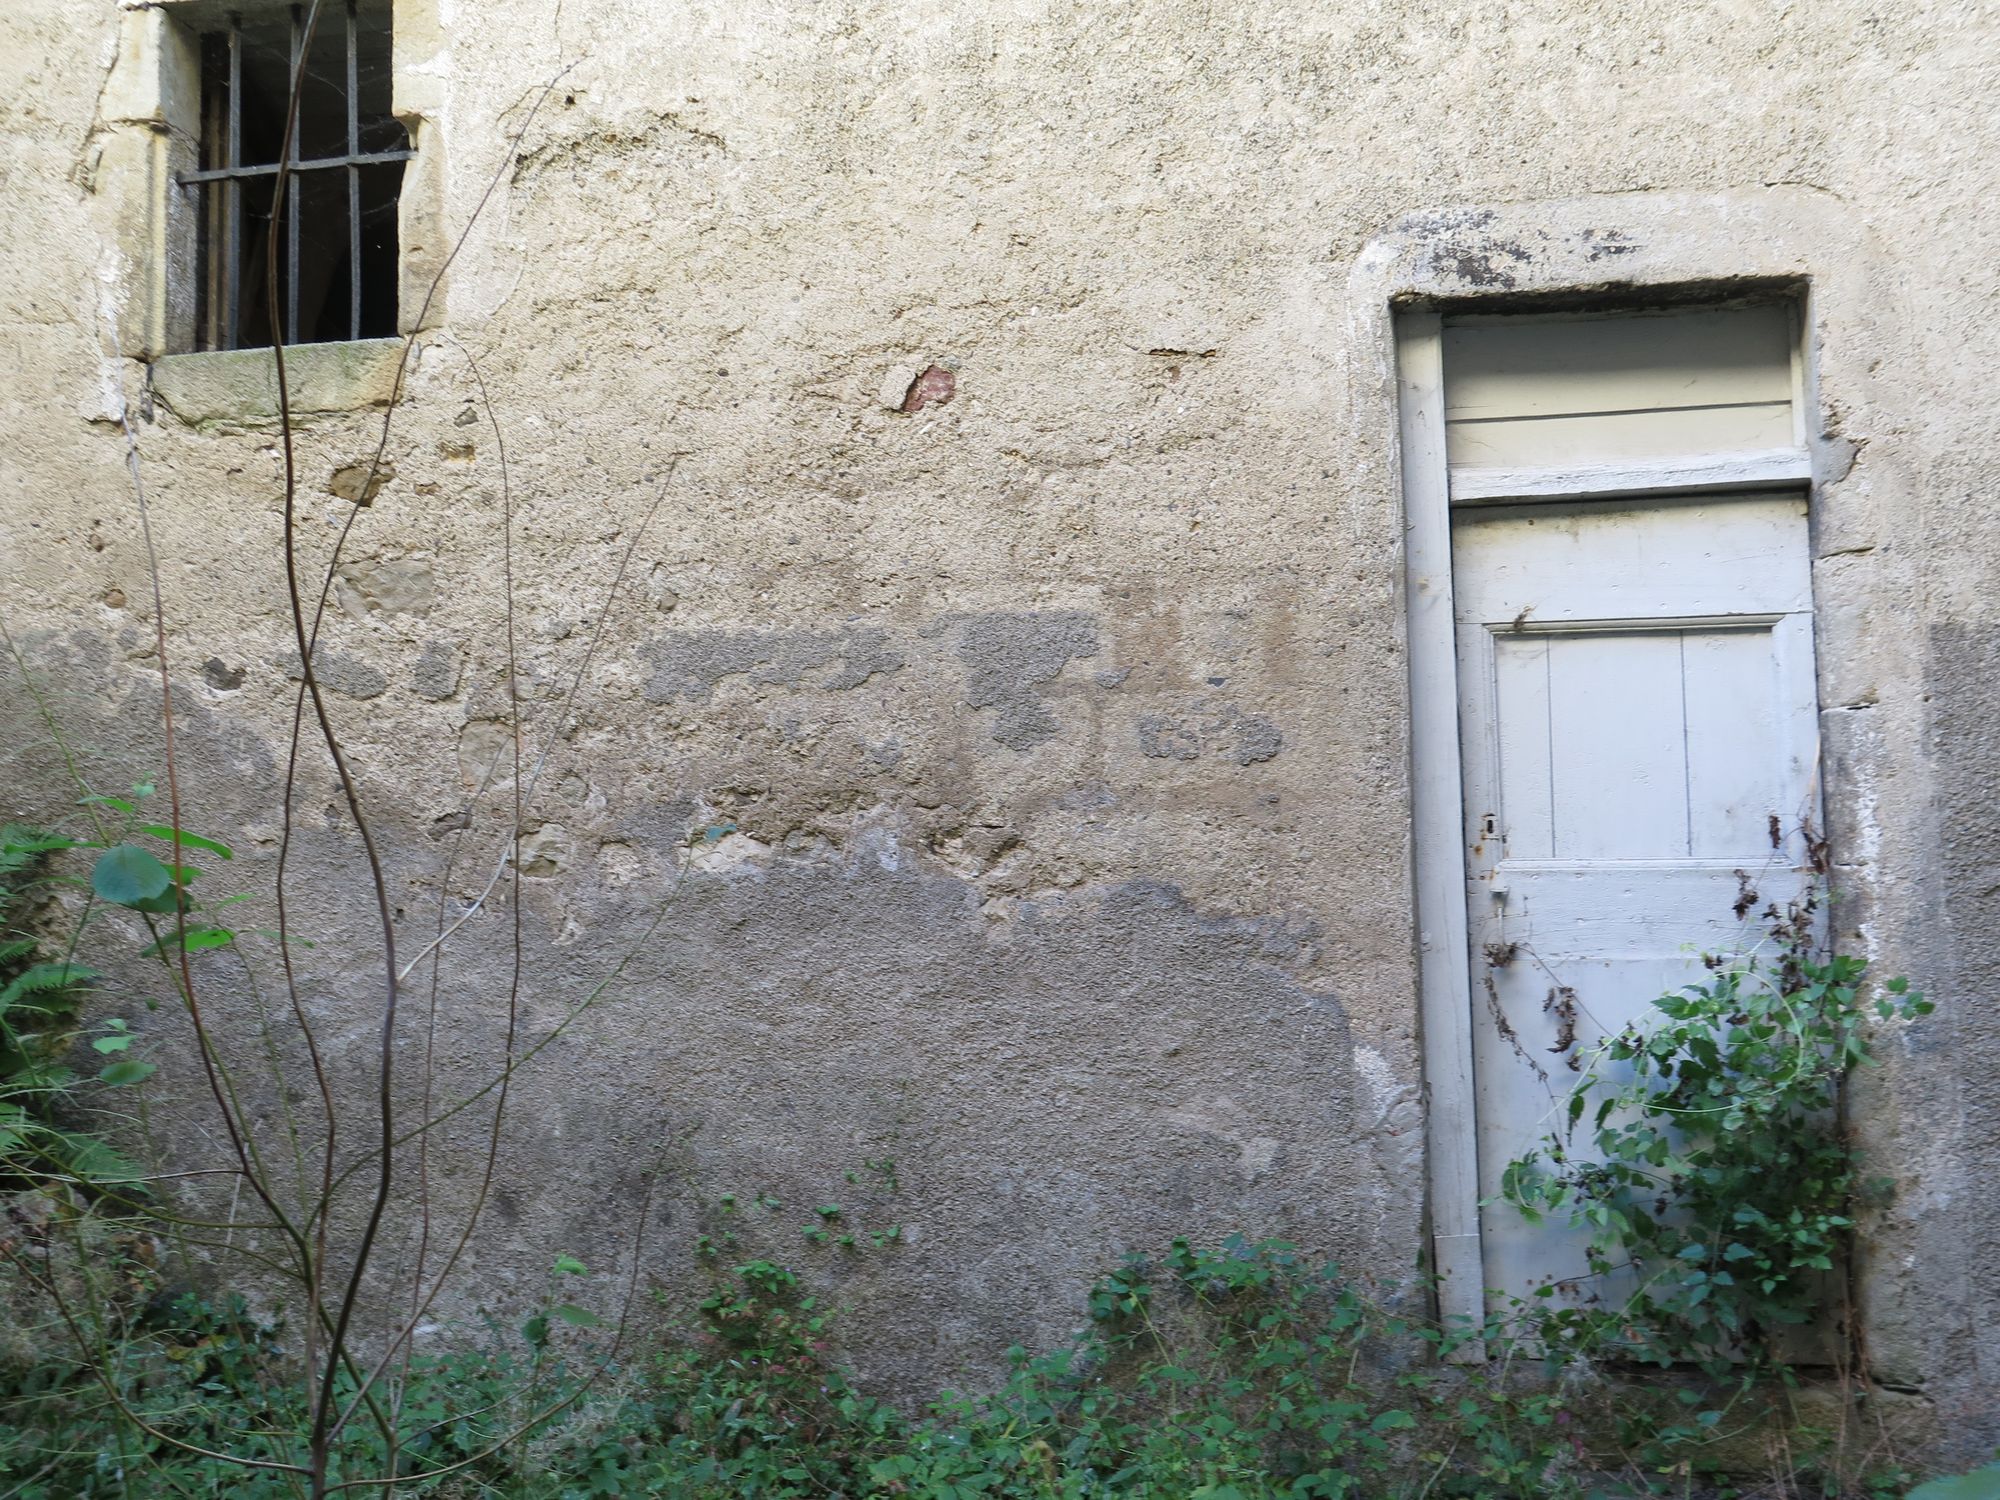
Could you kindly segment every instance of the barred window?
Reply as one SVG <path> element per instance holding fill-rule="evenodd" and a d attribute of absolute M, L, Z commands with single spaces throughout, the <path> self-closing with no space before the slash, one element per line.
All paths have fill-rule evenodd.
<path fill-rule="evenodd" d="M 412 156 L 408 134 L 392 113 L 390 0 L 322 0 L 308 41 L 306 5 L 231 13 L 223 28 L 201 35 L 200 169 L 180 177 L 181 185 L 200 195 L 196 325 L 198 348 L 227 350 L 271 343 L 268 272 L 271 237 L 276 234 L 279 319 L 286 344 L 388 337 L 396 330 L 399 199 L 405 164 Z M 273 204 L 292 76 L 303 47 L 304 64 L 289 189 L 274 226 Z"/>

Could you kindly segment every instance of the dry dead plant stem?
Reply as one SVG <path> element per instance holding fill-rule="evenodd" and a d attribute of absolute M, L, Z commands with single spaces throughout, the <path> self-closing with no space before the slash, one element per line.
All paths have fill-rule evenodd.
<path fill-rule="evenodd" d="M 348 813 L 361 841 L 379 923 L 386 979 L 380 1020 L 376 1104 L 383 1138 L 394 1140 L 394 1039 L 399 997 L 393 913 L 381 859 L 357 786 L 329 713 L 313 659 L 299 581 L 297 530 L 297 461 L 279 299 L 279 239 L 275 228 L 292 188 L 292 162 L 305 71 L 324 0 L 311 0 L 297 44 L 273 194 L 272 227 L 266 238 L 266 292 L 279 405 L 283 479 L 284 560 L 288 600 L 301 667 L 302 685 Z M 308 1317 L 308 1368 L 317 1378 L 308 1444 L 309 1483 L 315 1500 L 326 1492 L 334 1382 L 374 1245 L 393 1189 L 393 1153 L 383 1151 L 374 1192 L 337 1307 L 323 1370 L 316 1367 L 318 1321 Z M 309 1272 L 311 1301 L 324 1302 L 326 1221 L 323 1217 Z M 296 741 L 286 769 L 287 813 L 297 773 Z"/>
<path fill-rule="evenodd" d="M 349 510 L 312 588 L 306 576 L 299 521 L 300 470 L 280 300 L 278 227 L 297 178 L 294 160 L 306 64 L 325 1 L 312 0 L 302 19 L 290 80 L 264 256 L 282 467 L 282 551 L 288 611 L 300 668 L 282 777 L 282 825 L 276 872 L 279 959 L 292 1018 L 298 1027 L 319 1102 L 318 1173 L 305 1172 L 305 1151 L 287 1106 L 286 1123 L 301 1176 L 297 1211 L 286 1209 L 258 1151 L 254 1129 L 222 1054 L 190 960 L 186 905 L 173 913 L 170 965 L 236 1165 L 226 1170 L 263 1205 L 256 1224 L 243 1225 L 233 1207 L 225 1223 L 180 1217 L 183 1228 L 222 1230 L 222 1239 L 200 1241 L 288 1278 L 303 1294 L 307 1422 L 297 1463 L 210 1450 L 162 1433 L 130 1408 L 101 1358 L 90 1365 L 125 1421 L 176 1449 L 231 1465 L 292 1475 L 313 1500 L 347 1488 L 380 1487 L 391 1496 L 398 1481 L 400 1392 L 385 1412 L 374 1388 L 408 1354 L 411 1336 L 472 1242 L 498 1174 L 508 1098 L 515 1069 L 554 1036 L 522 1055 L 519 1047 L 521 982 L 525 960 L 520 893 L 520 848 L 527 802 L 588 670 L 635 549 L 664 499 L 664 482 L 625 553 L 533 776 L 524 776 L 514 569 L 514 512 L 505 440 L 478 362 L 461 346 L 493 432 L 502 473 L 501 551 L 512 768 L 508 848 L 473 911 L 511 869 L 509 970 L 503 1052 L 497 1075 L 458 1106 L 433 1116 L 435 1010 L 441 948 L 471 912 L 446 925 L 449 878 L 441 889 L 438 933 L 420 956 L 432 958 L 431 1003 L 417 1128 L 398 1127 L 395 1055 L 407 967 L 398 963 L 393 905 L 375 829 L 318 669 L 316 650 L 337 570 L 365 501 Z M 382 975 L 372 1070 L 371 1142 L 342 1169 L 343 1107 L 303 999 L 294 955 L 289 873 L 308 716 L 365 859 Z M 397 1149 L 414 1138 L 422 1142 L 415 1207 L 420 1227 L 406 1316 L 365 1371 L 354 1358 L 363 1294 L 398 1188 Z M 490 1092 L 498 1093 L 485 1129 L 481 1175 L 463 1226 L 434 1275 L 429 1264 L 433 1232 L 428 1131 Z M 360 492 L 368 497 L 383 471 L 391 430 L 417 346 L 443 282 L 565 68 L 537 91 L 462 231 L 432 278 L 403 343 L 390 398 Z M 174 867 L 181 869 L 183 814 L 163 590 L 136 433 L 120 410 L 151 585 Z M 381 1425 L 390 1458 L 381 1478 L 338 1477 L 334 1468 L 341 1435 L 364 1408 Z M 610 1354 L 577 1388 L 492 1445 L 496 1453 L 583 1395 L 621 1346 L 637 1286 L 651 1178 L 633 1242 L 633 1260 Z M 336 1248 L 335 1202 L 356 1169 L 373 1173 L 358 1233 L 346 1248 Z M 90 1350 L 90 1327 L 51 1276 L 37 1276 L 81 1349 Z M 279 1233 L 287 1253 L 277 1261 L 235 1240 L 243 1228 Z M 572 1019 L 604 992 L 600 984 L 568 1018 Z M 451 1472 L 489 1456 L 484 1453 L 423 1478 Z"/>
<path fill-rule="evenodd" d="M 412 1309 L 402 1330 L 367 1377 L 339 1420 L 344 1424 L 393 1360 L 407 1355 L 412 1332 L 469 1245 L 490 1194 L 499 1157 L 519 1023 L 520 982 L 523 966 L 520 876 L 520 847 L 524 814 L 520 745 L 521 733 L 518 648 L 513 567 L 513 506 L 504 435 L 476 360 L 460 345 L 478 389 L 481 404 L 494 434 L 500 477 L 502 521 L 502 576 L 512 802 L 508 841 L 510 872 L 510 954 L 503 1055 L 503 1075 L 489 1127 L 480 1181 L 463 1229 L 428 1295 L 423 1292 L 432 1223 L 428 1168 L 430 1136 L 423 1136 L 419 1154 L 419 1241 L 411 1285 Z M 436 1002 L 442 954 L 433 951 L 424 1059 L 423 1114 L 429 1114 L 434 1064 Z M 398 1444 L 392 1431 L 388 1471 L 396 1473 Z M 448 892 L 448 874 L 439 891 L 440 928 Z M 382 1155 L 388 1160 L 394 1147 L 387 1147 Z M 394 1404 L 400 1410 L 400 1390 Z"/>

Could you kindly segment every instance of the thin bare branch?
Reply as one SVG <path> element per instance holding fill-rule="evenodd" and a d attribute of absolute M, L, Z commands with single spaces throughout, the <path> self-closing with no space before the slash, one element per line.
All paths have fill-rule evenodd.
<path fill-rule="evenodd" d="M 586 641 L 586 647 L 528 778 L 526 795 L 529 805 L 547 762 L 569 717 L 605 632 L 632 559 L 656 518 L 679 465 L 680 455 L 670 456 L 654 498 L 622 554 L 605 601 Z M 495 866 L 484 887 L 448 927 L 412 957 L 404 969 L 405 979 L 418 963 L 438 949 L 479 911 L 504 874 L 514 853 L 511 843 Z"/>
<path fill-rule="evenodd" d="M 656 1180 L 649 1174 L 637 1222 L 631 1267 L 611 1347 L 606 1355 L 568 1395 L 542 1409 L 484 1449 L 454 1463 L 411 1475 L 346 1481 L 329 1487 L 326 1493 L 331 1494 L 350 1489 L 374 1488 L 429 1481 L 459 1472 L 495 1455 L 565 1410 L 577 1404 L 615 1364 L 626 1335 L 641 1270 L 646 1229 Z"/>
<path fill-rule="evenodd" d="M 238 1467 L 301 1475 L 310 1474 L 306 1466 L 251 1458 L 205 1448 L 184 1441 L 154 1427 L 130 1407 L 116 1387 L 103 1360 L 85 1360 L 91 1375 L 97 1380 L 122 1419 L 153 1438 L 185 1452 Z M 91 1342 L 71 1308 L 55 1277 L 42 1277 L 8 1244 L 0 1241 L 0 1251 L 23 1279 L 51 1300 L 79 1349 L 89 1350 Z"/>

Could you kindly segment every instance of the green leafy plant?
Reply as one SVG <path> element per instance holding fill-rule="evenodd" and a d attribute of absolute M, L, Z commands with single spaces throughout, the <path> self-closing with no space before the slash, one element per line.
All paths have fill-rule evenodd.
<path fill-rule="evenodd" d="M 132 1175 L 120 1157 L 94 1134 L 67 1127 L 61 1116 L 79 1081 L 67 1062 L 81 1005 L 98 972 L 76 960 L 73 942 L 55 952 L 34 919 L 55 878 L 48 869 L 50 856 L 75 846 L 69 838 L 10 823 L 0 829 L 0 1181 L 18 1187 L 52 1175 L 87 1179 L 107 1175 Z"/>
<path fill-rule="evenodd" d="M 72 1064 L 81 1008 L 103 976 L 76 956 L 87 930 L 108 910 L 121 907 L 140 915 L 152 940 L 143 953 L 169 963 L 169 953 L 193 953 L 235 941 L 237 934 L 213 919 L 191 889 L 204 870 L 189 863 L 170 863 L 176 850 L 195 850 L 228 861 L 233 852 L 218 840 L 144 821 L 141 805 L 154 789 L 142 781 L 125 797 L 89 794 L 81 804 L 95 826 L 95 838 L 74 838 L 13 823 L 0 828 L 0 1175 L 15 1185 L 57 1177 L 95 1191 L 114 1190 L 128 1197 L 140 1188 L 145 1174 L 97 1130 L 77 1128 L 85 1087 L 123 1090 L 145 1082 L 157 1065 L 133 1052 L 140 1040 L 123 1018 L 110 1018 L 91 1048 L 104 1059 L 93 1078 L 80 1075 Z M 82 907 L 57 940 L 36 924 L 58 888 L 82 891 Z M 73 851 L 95 853 L 87 882 L 60 870 L 59 861 Z"/>
<path fill-rule="evenodd" d="M 830 1318 L 789 1266 L 750 1260 L 718 1274 L 697 1338 L 659 1358 L 648 1398 L 673 1416 L 665 1437 L 636 1472 L 651 1493 L 705 1497 L 821 1495 L 1266 1497 L 1575 1494 L 1564 1475 L 1575 1459 L 1565 1398 L 1548 1390 L 1512 1390 L 1506 1374 L 1457 1371 L 1424 1357 L 1452 1347 L 1435 1329 L 1386 1314 L 1330 1266 L 1310 1262 L 1287 1244 L 1232 1237 L 1211 1251 L 1177 1240 L 1163 1256 L 1130 1256 L 1089 1291 L 1089 1322 L 1071 1343 L 1042 1355 L 1011 1349 L 1006 1382 L 985 1397 L 946 1395 L 911 1417 L 859 1391 L 829 1354 Z"/>
<path fill-rule="evenodd" d="M 1651 1017 L 1611 1037 L 1587 1063 L 1566 1105 L 1566 1124 L 1505 1172 L 1501 1194 L 1533 1222 L 1550 1218 L 1586 1228 L 1592 1287 L 1566 1307 L 1554 1289 L 1528 1314 L 1534 1333 L 1556 1347 L 1656 1364 L 1692 1363 L 1719 1377 L 1785 1367 L 1789 1332 L 1822 1319 L 1863 1185 L 1857 1156 L 1838 1118 L 1842 1082 L 1850 1069 L 1873 1063 L 1872 1027 L 1927 1015 L 1932 1005 L 1899 978 L 1870 987 L 1862 960 L 1815 951 L 1811 902 L 1772 917 L 1770 949 L 1712 965 L 1709 979 L 1657 1000 Z M 1629 1278 L 1629 1294 L 1606 1284 L 1615 1272 Z"/>
<path fill-rule="evenodd" d="M 233 943 L 238 934 L 220 923 L 213 914 L 237 896 L 206 904 L 195 897 L 192 886 L 206 873 L 201 866 L 180 862 L 190 850 L 224 861 L 233 860 L 233 850 L 222 841 L 169 825 L 145 823 L 137 803 L 124 798 L 98 795 L 85 800 L 121 820 L 115 832 L 105 839 L 70 846 L 99 850 L 90 872 L 90 890 L 98 900 L 140 914 L 153 940 L 143 951 L 145 955 L 165 959 L 176 953 L 193 953 Z M 143 783 L 132 788 L 135 800 L 151 795 L 152 785 Z"/>
<path fill-rule="evenodd" d="M 1887 1500 L 1886 1480 L 1837 1487 L 1791 1472 L 1763 1484 L 1695 1484 L 1712 1434 L 1698 1421 L 1659 1420 L 1657 1406 L 1621 1408 L 1602 1384 L 1577 1388 L 1556 1370 L 1489 1342 L 1485 1364 L 1454 1365 L 1464 1336 L 1387 1307 L 1338 1271 L 1284 1243 L 1232 1236 L 1212 1247 L 1178 1239 L 1159 1255 L 1130 1255 L 1090 1289 L 1088 1321 L 1072 1340 L 1042 1354 L 1007 1350 L 1005 1377 L 986 1395 L 945 1394 L 911 1412 L 863 1390 L 834 1354 L 834 1317 L 797 1268 L 763 1257 L 716 1269 L 689 1328 L 602 1379 L 567 1338 L 591 1320 L 565 1290 L 588 1274 L 578 1256 L 556 1259 L 542 1303 L 517 1336 L 495 1324 L 462 1348 L 414 1355 L 402 1382 L 394 1453 L 371 1423 L 350 1427 L 332 1457 L 333 1476 L 398 1474 L 397 1494 L 442 1499 L 585 1500 L 668 1495 L 678 1500 L 791 1500 L 838 1495 L 1011 1500 L 1362 1500 L 1590 1500 L 1594 1497 L 1820 1495 Z M 28 1500 L 126 1495 L 136 1475 L 162 1493 L 262 1497 L 294 1493 L 290 1475 L 248 1472 L 184 1447 L 282 1456 L 308 1414 L 289 1371 L 294 1339 L 282 1320 L 254 1315 L 241 1301 L 156 1292 L 157 1276 L 138 1271 L 104 1292 L 112 1337 L 90 1361 L 62 1344 L 0 1385 L 0 1484 Z M 122 1411 L 99 1386 L 105 1372 L 114 1378 Z"/>
<path fill-rule="evenodd" d="M 276 1470 L 244 1469 L 242 1457 L 279 1462 L 296 1450 L 297 1434 L 309 1419 L 306 1390 L 295 1379 L 297 1344 L 283 1317 L 255 1312 L 241 1296 L 208 1297 L 167 1287 L 138 1244 L 105 1238 L 96 1227 L 102 1252 L 58 1294 L 72 1320 L 84 1320 L 86 1338 L 61 1337 L 53 1326 L 27 1342 L 32 1358 L 0 1360 L 0 1491 L 16 1500 L 128 1500 L 144 1488 L 174 1495 L 226 1495 L 235 1500 L 291 1500 L 299 1493 L 295 1477 Z M 588 1275 L 583 1263 L 565 1255 L 552 1268 L 550 1294 L 515 1341 L 490 1324 L 478 1344 L 411 1359 L 393 1454 L 375 1424 L 356 1424 L 345 1433 L 330 1459 L 334 1476 L 399 1473 L 401 1495 L 591 1497 L 627 1493 L 606 1480 L 601 1458 L 591 1456 L 597 1422 L 579 1422 L 566 1408 L 594 1374 L 573 1368 L 563 1331 L 598 1326 L 596 1314 L 553 1295 L 557 1279 Z M 56 1202 L 45 1223 L 12 1251 L 32 1251 L 76 1233 L 87 1208 Z M 540 1443 L 563 1453 L 559 1474 L 542 1475 Z M 634 1439 L 635 1417 L 628 1417 L 616 1440 L 620 1454 Z M 437 1469 L 462 1469 L 449 1483 L 426 1477 Z M 351 1375 L 342 1375 L 339 1390 L 350 1399 L 358 1390 Z"/>

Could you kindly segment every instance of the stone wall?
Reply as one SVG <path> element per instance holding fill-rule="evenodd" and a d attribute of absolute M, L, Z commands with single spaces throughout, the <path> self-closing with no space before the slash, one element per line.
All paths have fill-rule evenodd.
<path fill-rule="evenodd" d="M 1902 1194 L 1869 1230 L 1863 1287 L 1879 1368 L 1934 1400 L 1957 1452 L 2000 1442 L 2000 1289 L 1976 1226 L 1994 1221 L 2000 983 L 1988 944 L 2000 521 L 1994 478 L 1996 18 L 1981 5 L 1263 3 L 726 5 L 658 0 L 397 0 L 398 97 L 420 152 L 404 201 L 405 318 L 496 180 L 429 313 L 385 450 L 391 475 L 353 526 L 325 628 L 323 674 L 387 857 L 406 952 L 433 931 L 438 890 L 476 894 L 503 844 L 508 793 L 480 779 L 509 742 L 502 522 L 510 501 L 520 692 L 535 783 L 523 891 L 529 1024 L 544 1027 L 622 962 L 616 982 L 515 1092 L 509 1179 L 463 1297 L 502 1306 L 533 1295 L 553 1251 L 626 1244 L 638 1168 L 666 1152 L 658 1269 L 684 1263 L 702 1195 L 770 1190 L 791 1205 L 839 1197 L 864 1158 L 896 1158 L 904 1249 L 836 1276 L 863 1369 L 910 1387 L 989 1372 L 992 1350 L 1061 1337 L 1093 1268 L 1172 1234 L 1285 1233 L 1388 1283 L 1408 1279 L 1423 1244 L 1422 1111 L 1410 905 L 1399 489 L 1387 300 L 1776 275 L 1807 281 L 1824 476 L 1816 494 L 1825 755 L 1846 942 L 1921 980 L 1942 1005 L 1856 1093 L 1857 1125 Z M 150 362 L 173 319 L 146 249 L 164 230 L 158 12 L 101 0 L 15 0 L 0 13 L 5 622 L 101 785 L 152 775 L 161 763 L 149 591 L 119 412 L 129 402 L 165 585 L 190 826 L 233 838 L 239 886 L 269 892 L 296 659 L 279 570 L 278 452 L 263 369 L 248 356 Z M 305 1002 L 347 1073 L 368 1060 L 373 946 L 356 843 L 323 767 L 309 761 L 295 843 Z M 378 441 L 395 346 L 302 353 L 302 545 L 324 559 Z M 505 1005 L 509 919 L 496 902 L 447 951 L 447 1085 L 493 1054 Z M 10 668 L 5 814 L 49 816 L 65 793 Z M 186 1153 L 210 1149 L 190 1066 L 174 1125 Z M 214 957 L 203 978 L 249 1025 L 245 987 Z M 507 142 L 563 67 L 511 164 Z"/>

